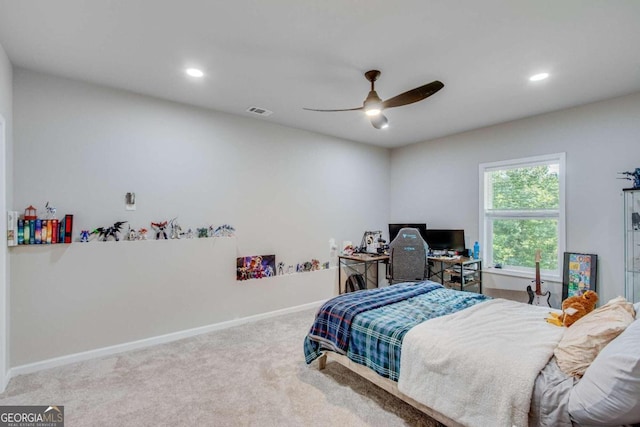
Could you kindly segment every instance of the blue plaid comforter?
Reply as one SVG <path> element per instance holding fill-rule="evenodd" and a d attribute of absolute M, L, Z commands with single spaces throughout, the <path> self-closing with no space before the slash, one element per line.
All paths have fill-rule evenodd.
<path fill-rule="evenodd" d="M 305 340 L 304 348 L 306 361 L 310 363 L 321 354 L 324 349 L 329 349 L 346 354 L 353 361 L 369 367 L 382 376 L 397 381 L 399 376 L 401 347 L 404 336 L 413 326 L 432 318 L 453 313 L 488 299 L 483 295 L 447 289 L 433 282 L 428 281 L 417 284 L 400 284 L 372 291 L 362 291 L 343 295 L 329 301 L 322 307 L 310 332 Z M 402 287 L 404 291 L 398 289 L 398 293 L 393 292 L 393 301 L 379 304 L 362 304 L 356 312 L 347 315 L 331 309 L 336 303 L 346 310 L 352 303 L 340 304 L 341 299 L 352 295 L 372 293 L 366 299 L 375 300 L 376 291 L 391 289 Z M 342 339 L 339 346 L 332 338 L 338 330 Z M 348 322 L 340 322 L 345 316 Z M 348 341 L 343 345 L 345 334 Z M 412 287 L 414 292 L 405 292 Z M 330 313 L 341 313 L 334 316 Z"/>
<path fill-rule="evenodd" d="M 320 346 L 345 355 L 348 348 L 351 325 L 353 318 L 360 313 L 422 294 L 429 292 L 442 286 L 434 282 L 423 282 L 418 284 L 410 283 L 404 283 L 372 290 L 352 292 L 338 296 L 326 302 L 317 313 L 315 321 L 305 341 L 306 362 L 309 363 L 321 355 Z"/>

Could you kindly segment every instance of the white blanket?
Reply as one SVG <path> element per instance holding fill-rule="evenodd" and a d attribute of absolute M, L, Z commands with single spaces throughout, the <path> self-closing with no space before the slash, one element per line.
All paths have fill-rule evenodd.
<path fill-rule="evenodd" d="M 476 305 L 453 314 L 429 320 L 411 329 L 403 340 L 398 388 L 402 393 L 464 425 L 471 426 L 526 426 L 533 388 L 536 377 L 553 355 L 554 350 L 565 329 L 548 324 L 544 320 L 550 309 L 499 299 L 495 299 Z"/>

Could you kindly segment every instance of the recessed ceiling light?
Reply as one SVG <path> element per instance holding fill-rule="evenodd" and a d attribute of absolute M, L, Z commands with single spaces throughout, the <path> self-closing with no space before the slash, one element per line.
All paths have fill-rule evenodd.
<path fill-rule="evenodd" d="M 543 80 L 549 77 L 549 73 L 540 73 L 534 75 L 529 78 L 530 81 L 538 81 Z"/>
<path fill-rule="evenodd" d="M 203 77 L 204 75 L 203 71 L 199 69 L 193 68 L 189 68 L 185 71 L 189 76 L 194 77 Z"/>

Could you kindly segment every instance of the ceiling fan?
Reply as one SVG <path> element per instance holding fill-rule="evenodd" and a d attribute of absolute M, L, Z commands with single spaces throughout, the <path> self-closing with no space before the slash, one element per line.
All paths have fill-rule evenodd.
<path fill-rule="evenodd" d="M 325 112 L 358 111 L 364 111 L 367 116 L 370 116 L 372 125 L 377 129 L 383 129 L 388 127 L 388 119 L 381 113 L 384 109 L 402 106 L 414 103 L 422 100 L 434 94 L 444 87 L 443 83 L 437 80 L 419 87 L 415 88 L 383 101 L 378 95 L 374 88 L 375 82 L 382 73 L 378 70 L 371 70 L 364 73 L 365 77 L 371 84 L 371 89 L 363 103 L 362 107 L 346 109 L 333 109 L 329 110 L 304 108 L 303 110 Z"/>

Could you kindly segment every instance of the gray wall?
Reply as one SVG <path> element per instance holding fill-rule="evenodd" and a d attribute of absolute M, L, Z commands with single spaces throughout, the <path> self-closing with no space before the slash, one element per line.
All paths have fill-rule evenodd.
<path fill-rule="evenodd" d="M 640 167 L 640 94 L 627 96 L 502 124 L 392 150 L 391 159 L 391 221 L 426 221 L 429 228 L 465 228 L 468 248 L 478 239 L 479 215 L 479 181 L 478 164 L 483 163 L 566 151 L 567 169 L 566 173 L 567 251 L 594 253 L 599 255 L 599 290 L 603 301 L 624 294 L 622 212 L 622 188 L 632 186 L 629 181 L 616 180 L 617 172 Z M 524 290 L 530 279 L 485 274 L 486 286 L 518 290 Z M 560 292 L 560 284 L 554 284 L 556 293 Z"/>
<path fill-rule="evenodd" d="M 62 213 L 75 214 L 75 232 L 126 220 L 137 228 L 177 216 L 183 226 L 230 223 L 239 229 L 232 254 L 223 251 L 224 257 L 273 253 L 290 265 L 313 258 L 329 259 L 328 239 L 360 241 L 362 230 L 386 229 L 387 222 L 426 221 L 431 228 L 465 228 L 469 247 L 478 236 L 478 163 L 558 152 L 567 152 L 567 250 L 596 253 L 600 256 L 599 288 L 604 300 L 623 293 L 621 189 L 629 183 L 616 180 L 616 172 L 640 166 L 640 94 L 633 95 L 507 123 L 389 151 L 251 119 L 205 110 L 20 69 L 14 72 L 14 209 L 20 210 L 32 203 L 41 209 L 48 200 Z M 135 264 L 123 269 L 109 264 L 125 246 L 108 242 L 104 248 L 105 269 L 93 272 L 73 266 L 90 264 L 80 245 L 67 248 L 12 248 L 11 288 L 22 289 L 11 300 L 12 366 L 85 350 L 304 303 L 333 294 L 336 274 L 314 275 L 312 287 L 303 292 L 285 278 L 260 282 L 264 288 L 238 293 L 237 285 L 219 261 L 213 262 L 210 279 L 200 268 L 188 269 L 189 262 L 206 263 L 208 259 L 186 260 L 169 246 L 163 247 L 184 270 L 181 281 L 135 268 Z M 37 309 L 39 292 L 47 286 L 47 270 L 55 277 L 54 287 L 67 287 L 68 295 L 59 295 L 64 307 L 56 320 L 69 328 L 48 339 L 63 339 L 53 347 L 39 352 L 26 337 L 46 326 L 47 316 L 29 317 L 28 309 Z M 200 308 L 152 323 L 153 316 L 163 316 L 168 305 L 146 308 L 141 315 L 136 309 L 144 305 L 141 295 L 154 289 L 127 289 L 132 277 L 138 282 L 157 280 L 158 297 L 166 303 L 191 285 L 195 300 L 183 302 Z M 485 274 L 486 286 L 523 290 L 531 279 Z M 124 211 L 124 193 L 136 191 L 139 208 L 134 212 Z M 103 334 L 90 337 L 91 310 L 98 310 Z M 126 249 L 151 270 L 152 262 L 139 247 Z M 199 297 L 219 308 L 214 316 L 206 312 L 208 306 L 196 304 Z M 134 328 L 110 328 L 109 316 Z M 131 296 L 136 303 L 122 311 L 119 303 Z M 252 300 L 248 310 L 237 305 L 241 299 Z M 82 297 L 86 310 L 78 310 L 78 289 Z M 200 286 L 203 279 L 217 290 Z M 36 262 L 38 271 L 27 271 Z M 110 291 L 110 280 L 119 283 Z M 366 179 L 357 179 L 366 170 Z"/>
<path fill-rule="evenodd" d="M 74 213 L 76 230 L 108 225 L 124 219 L 134 227 L 149 226 L 150 222 L 178 217 L 183 227 L 230 223 L 237 228 L 239 251 L 246 255 L 275 252 L 286 261 L 292 263 L 313 257 L 327 258 L 329 238 L 360 240 L 362 231 L 383 226 L 388 219 L 389 167 L 389 150 L 271 124 L 265 121 L 214 112 L 20 69 L 15 72 L 15 207 L 22 210 L 31 203 L 42 209 L 47 200 L 55 205 L 60 213 Z M 127 212 L 124 208 L 124 196 L 129 190 L 137 194 L 137 211 Z M 371 171 L 364 180 L 348 180 L 363 170 Z"/>
<path fill-rule="evenodd" d="M 149 227 L 150 222 L 178 217 L 183 228 L 228 223 L 237 227 L 236 247 L 230 257 L 274 253 L 285 263 L 294 264 L 316 258 L 322 261 L 330 260 L 329 239 L 360 241 L 363 231 L 385 228 L 389 215 L 389 150 L 374 147 L 276 125 L 256 119 L 223 114 L 17 68 L 14 75 L 15 145 L 15 210 L 21 210 L 32 203 L 41 210 L 48 200 L 58 208 L 58 214 L 74 213 L 75 232 L 126 220 L 136 228 Z M 105 275 L 116 280 L 128 275 L 143 281 L 158 277 L 147 270 L 109 264 L 115 254 L 105 254 L 103 269 L 93 272 L 70 270 L 83 259 L 78 248 L 66 251 L 52 250 L 48 257 L 34 248 L 12 248 L 12 288 L 29 287 L 12 296 L 12 366 L 85 350 L 286 307 L 315 301 L 332 295 L 336 281 L 333 274 L 324 275 L 323 291 L 292 292 L 289 286 L 274 279 L 259 281 L 269 292 L 246 293 L 242 298 L 251 299 L 249 312 L 224 299 L 240 298 L 231 288 L 242 286 L 230 272 L 220 284 L 219 264 L 212 262 L 212 277 L 203 276 L 200 267 L 189 270 L 179 283 L 166 277 L 154 287 L 167 298 L 194 281 L 215 281 L 220 293 L 201 293 L 222 316 L 203 314 L 204 307 L 183 313 L 185 317 L 172 321 L 162 320 L 162 328 L 150 324 L 145 316 L 125 309 L 125 319 L 117 301 L 127 297 L 118 286 L 111 295 L 96 291 L 115 318 L 134 329 L 102 334 L 106 339 L 76 340 L 72 336 L 83 336 L 92 328 L 90 311 L 77 310 L 73 294 L 59 294 L 60 310 L 68 314 L 56 314 L 54 318 L 72 328 L 48 340 L 59 338 L 54 351 L 33 349 L 28 341 L 39 328 L 46 329 L 47 318 L 26 316 L 29 309 L 36 309 L 36 290 L 51 286 L 43 270 L 41 280 L 28 280 L 29 258 L 54 270 L 56 279 L 70 281 L 69 292 L 87 282 L 103 283 Z M 137 211 L 125 212 L 124 197 L 129 190 L 137 194 Z M 173 261 L 178 265 L 205 260 L 192 261 L 177 255 Z M 160 305 L 151 315 L 164 316 L 166 307 Z M 59 262 L 70 267 L 65 276 L 59 272 Z M 370 171 L 364 180 L 352 179 L 362 171 Z M 94 242 L 116 248 L 129 242 L 110 244 Z M 101 316 L 102 327 L 108 328 L 107 319 Z M 134 299 L 140 290 L 130 289 Z M 222 305 L 237 309 L 217 310 Z"/>
<path fill-rule="evenodd" d="M 5 143 L 4 152 L 0 152 L 0 174 L 4 175 L 0 181 L 0 185 L 5 185 L 0 190 L 0 236 L 4 236 L 6 232 L 6 211 L 12 196 L 12 145 L 13 75 L 12 66 L 2 46 L 0 44 L 0 113 L 5 121 Z M 4 242 L 0 247 L 0 391 L 4 390 L 8 363 L 6 355 L 9 343 L 8 336 L 8 304 L 9 298 L 8 291 L 9 271 L 8 252 Z"/>

